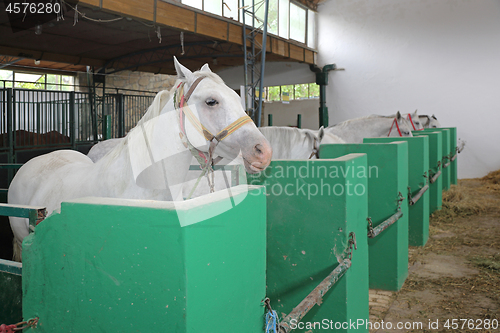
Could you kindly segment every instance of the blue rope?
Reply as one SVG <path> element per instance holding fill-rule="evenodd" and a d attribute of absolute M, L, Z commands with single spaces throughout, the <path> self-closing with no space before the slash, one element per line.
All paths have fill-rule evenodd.
<path fill-rule="evenodd" d="M 266 333 L 273 333 L 271 332 L 277 333 L 277 326 L 278 316 L 276 312 L 277 311 L 272 310 L 272 312 L 268 311 L 266 314 L 266 327 L 265 329 Z"/>

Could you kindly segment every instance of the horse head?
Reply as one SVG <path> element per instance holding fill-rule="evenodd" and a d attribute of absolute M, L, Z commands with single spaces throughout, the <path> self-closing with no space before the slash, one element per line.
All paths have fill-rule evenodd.
<path fill-rule="evenodd" d="M 391 127 L 387 136 L 413 137 L 411 136 L 413 136 L 411 132 L 413 128 L 410 122 L 402 116 L 399 110 L 396 114 L 395 118 L 393 119 Z"/>
<path fill-rule="evenodd" d="M 431 115 L 433 116 L 429 117 L 429 122 L 428 127 L 431 128 L 440 128 L 441 126 L 439 122 L 435 116 L 436 115 Z"/>
<path fill-rule="evenodd" d="M 199 121 L 199 127 L 198 132 L 203 134 L 202 140 L 210 141 L 204 150 L 224 158 L 234 159 L 241 153 L 247 172 L 254 173 L 264 170 L 270 164 L 272 153 L 272 149 L 269 143 L 246 114 L 241 104 L 240 98 L 236 92 L 228 87 L 219 76 L 212 72 L 207 63 L 198 71 L 194 73 L 182 65 L 174 57 L 175 67 L 184 93 L 181 97 L 182 100 L 188 100 L 187 104 Z M 196 135 L 193 130 L 186 134 L 191 142 Z"/>
<path fill-rule="evenodd" d="M 408 114 L 408 120 L 413 123 L 414 130 L 422 130 L 424 129 L 424 125 L 423 124 L 420 120 L 416 109 L 412 114 Z"/>

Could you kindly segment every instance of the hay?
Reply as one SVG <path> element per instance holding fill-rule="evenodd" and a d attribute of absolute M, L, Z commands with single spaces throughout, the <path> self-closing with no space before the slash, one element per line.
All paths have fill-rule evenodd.
<path fill-rule="evenodd" d="M 476 258 L 476 259 L 472 261 L 477 265 L 491 270 L 495 270 L 500 272 L 500 255 L 496 255 L 498 256 L 492 256 L 488 258 Z"/>
<path fill-rule="evenodd" d="M 449 221 L 457 217 L 464 217 L 473 215 L 477 215 L 481 213 L 486 212 L 496 207 L 497 201 L 484 196 L 490 192 L 495 192 L 500 193 L 500 185 L 493 185 L 487 184 L 478 187 L 462 186 L 459 181 L 459 185 L 452 185 L 450 189 L 442 193 L 442 210 L 436 212 L 432 215 L 439 221 Z"/>
<path fill-rule="evenodd" d="M 494 184 L 500 184 L 500 170 L 496 170 L 489 173 L 480 180 L 487 182 Z"/>

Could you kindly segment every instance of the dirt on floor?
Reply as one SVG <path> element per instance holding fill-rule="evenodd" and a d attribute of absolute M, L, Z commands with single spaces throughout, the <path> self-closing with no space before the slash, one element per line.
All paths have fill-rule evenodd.
<path fill-rule="evenodd" d="M 371 321 L 377 320 L 379 326 L 369 332 L 500 332 L 500 172 L 497 171 L 481 179 L 471 179 L 461 180 L 448 191 L 443 192 L 443 208 L 432 215 L 430 219 L 430 237 L 425 247 L 411 247 L 409 253 L 409 276 L 401 291 L 392 294 L 383 312 L 371 305 L 370 313 Z M 372 290 L 370 298 L 377 297 Z M 400 323 L 401 330 L 395 326 Z M 388 329 L 388 323 L 394 327 Z M 387 325 L 382 327 L 382 321 Z"/>

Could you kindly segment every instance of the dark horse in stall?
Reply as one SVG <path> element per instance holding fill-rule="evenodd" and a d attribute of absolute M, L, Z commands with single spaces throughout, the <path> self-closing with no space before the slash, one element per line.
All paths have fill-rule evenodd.
<path fill-rule="evenodd" d="M 27 149 L 35 147 L 43 148 L 43 146 L 58 144 L 58 145 L 63 144 L 64 146 L 69 145 L 71 141 L 69 137 L 62 134 L 55 130 L 40 134 L 23 130 L 14 130 L 15 146 L 18 149 Z M 2 133 L 0 136 L 0 148 L 7 148 L 8 146 L 7 133 Z"/>

